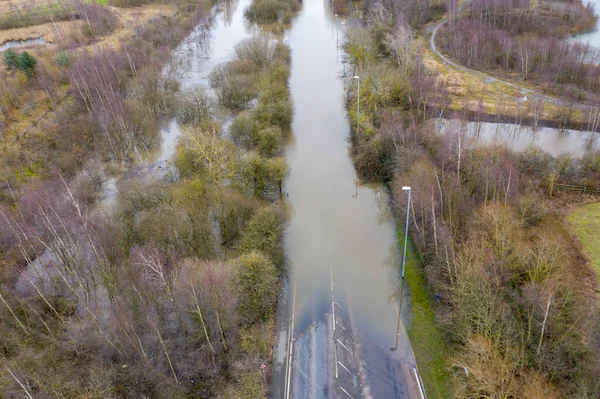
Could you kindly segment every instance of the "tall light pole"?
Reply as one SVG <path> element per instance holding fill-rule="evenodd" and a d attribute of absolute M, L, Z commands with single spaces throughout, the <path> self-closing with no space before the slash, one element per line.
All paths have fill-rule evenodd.
<path fill-rule="evenodd" d="M 339 31 L 338 18 L 338 14 L 335 14 L 336 22 L 336 46 L 339 46 Z"/>
<path fill-rule="evenodd" d="M 407 247 L 408 235 L 409 215 L 410 211 L 411 195 L 411 187 L 407 186 L 405 186 L 401 189 L 408 192 L 408 198 L 406 216 L 405 230 L 404 243 L 403 264 L 402 265 L 402 279 L 404 279 L 405 275 L 406 257 Z"/>
<path fill-rule="evenodd" d="M 360 76 L 357 75 L 353 78 L 358 80 L 358 84 L 357 101 L 357 135 L 359 131 L 360 117 Z"/>
<path fill-rule="evenodd" d="M 405 186 L 401 189 L 408 192 L 408 198 L 405 229 L 404 246 L 403 260 L 402 267 L 402 275 L 400 291 L 400 300 L 398 313 L 397 328 L 395 347 L 390 348 L 391 352 L 397 350 L 398 346 L 400 331 L 401 313 L 402 309 L 403 295 L 404 280 L 405 274 L 406 256 L 408 236 L 409 213 L 410 209 L 411 187 Z"/>

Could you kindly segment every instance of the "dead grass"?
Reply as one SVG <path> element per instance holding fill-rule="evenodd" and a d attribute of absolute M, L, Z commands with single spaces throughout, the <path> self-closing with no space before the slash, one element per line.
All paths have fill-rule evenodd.
<path fill-rule="evenodd" d="M 115 47 L 122 40 L 129 35 L 133 34 L 133 29 L 138 25 L 142 25 L 155 16 L 170 16 L 175 13 L 175 9 L 171 6 L 164 4 L 154 4 L 138 7 L 125 9 L 116 7 L 110 7 L 119 17 L 121 24 L 121 28 L 117 29 L 109 36 L 91 45 L 91 47 L 102 46 L 107 46 Z M 0 44 L 7 41 L 24 40 L 42 37 L 46 42 L 58 44 L 70 40 L 74 34 L 80 30 L 81 21 L 61 21 L 63 22 L 47 23 L 34 26 L 20 28 L 0 30 Z M 9 9 L 7 0 L 0 0 L 0 13 Z M 29 2 L 25 0 L 15 2 L 23 4 Z M 41 3 L 35 3 L 40 7 Z M 51 1 L 50 4 L 56 3 Z"/>
<path fill-rule="evenodd" d="M 171 16 L 175 14 L 175 8 L 171 6 L 163 4 L 152 4 L 139 7 L 125 9 L 121 8 L 111 7 L 119 17 L 121 24 L 121 28 L 117 29 L 109 36 L 89 46 L 90 49 L 105 48 L 115 48 L 127 37 L 133 35 L 136 26 L 143 25 L 153 18 L 159 16 Z"/>
<path fill-rule="evenodd" d="M 499 80 L 487 78 L 478 73 L 458 70 L 449 65 L 443 63 L 423 42 L 424 54 L 423 53 L 425 67 L 430 71 L 439 73 L 441 83 L 447 88 L 449 94 L 450 108 L 457 111 L 464 109 L 465 105 L 474 110 L 481 101 L 485 113 L 491 115 L 501 115 L 507 117 L 525 116 L 531 96 L 527 94 L 528 102 L 518 101 L 524 96 L 520 89 L 510 86 Z M 544 109 L 540 119 L 554 120 L 560 111 L 559 106 L 549 101 L 544 101 Z M 580 110 L 574 110 L 572 120 L 577 123 L 586 124 L 585 114 Z M 540 91 L 535 85 L 518 83 L 518 85 L 531 90 Z M 502 110 L 498 109 L 502 98 Z"/>
<path fill-rule="evenodd" d="M 64 34 L 68 32 L 71 29 L 75 22 L 69 21 L 61 21 L 61 22 L 41 24 L 41 25 L 5 30 L 0 30 L 0 43 L 11 41 L 32 39 L 42 37 L 46 41 L 50 43 L 56 43 L 64 40 Z"/>
<path fill-rule="evenodd" d="M 27 105 L 0 115 L 0 121 L 6 124 L 2 132 L 3 140 L 12 136 L 15 140 L 29 130 L 33 126 L 42 120 L 50 120 L 55 116 L 52 107 L 52 102 L 44 91 L 38 91 L 25 91 L 24 96 L 27 100 Z M 155 4 L 134 8 L 123 9 L 113 8 L 120 18 L 121 27 L 108 36 L 87 46 L 81 46 L 75 51 L 83 51 L 87 49 L 91 51 L 101 48 L 111 47 L 115 48 L 128 37 L 133 35 L 135 27 L 146 23 L 155 16 L 169 16 L 175 14 L 175 10 L 172 6 Z M 50 43 L 59 44 L 63 41 L 71 40 L 71 35 L 79 31 L 79 21 L 66 21 L 53 24 L 44 24 L 32 27 L 6 30 L 0 30 L 0 43 L 9 40 L 23 40 L 31 38 L 42 37 Z M 47 46 L 42 46 L 28 50 L 37 57 L 47 58 L 47 53 L 54 51 Z M 67 86 L 60 89 L 55 98 L 62 98 L 66 94 Z M 6 1 L 0 0 L 1 4 L 5 5 Z"/>

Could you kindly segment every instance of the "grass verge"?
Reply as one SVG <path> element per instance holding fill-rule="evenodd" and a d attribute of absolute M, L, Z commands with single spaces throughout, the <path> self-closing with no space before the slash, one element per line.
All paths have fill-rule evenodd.
<path fill-rule="evenodd" d="M 600 202 L 579 207 L 568 215 L 568 219 L 573 227 L 575 233 L 589 254 L 590 260 L 600 280 L 600 234 L 597 233 L 600 231 Z"/>
<path fill-rule="evenodd" d="M 447 346 L 441 330 L 438 324 L 432 303 L 433 299 L 428 289 L 422 265 L 413 242 L 409 237 L 405 272 L 405 276 L 411 293 L 411 313 L 412 317 L 408 332 L 409 337 L 428 399 L 443 399 L 452 397 L 449 371 L 447 365 L 447 360 L 450 351 Z M 397 229 L 398 243 L 402 249 L 404 243 L 404 225 L 400 222 Z"/>

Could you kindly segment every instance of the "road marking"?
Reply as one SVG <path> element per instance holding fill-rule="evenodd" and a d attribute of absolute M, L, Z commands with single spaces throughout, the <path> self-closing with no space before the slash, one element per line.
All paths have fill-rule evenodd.
<path fill-rule="evenodd" d="M 353 399 L 354 399 L 343 387 L 339 387 L 347 396 Z"/>
<path fill-rule="evenodd" d="M 345 308 L 338 303 L 334 301 L 335 305 L 336 305 L 342 309 L 345 310 Z"/>
<path fill-rule="evenodd" d="M 289 398 L 290 389 L 292 374 L 292 367 L 293 345 L 293 332 L 295 316 L 295 311 L 296 289 L 296 283 L 294 282 L 293 294 L 292 311 L 291 322 L 290 326 L 289 339 L 289 344 L 288 367 L 288 374 L 286 390 L 285 397 L 287 399 Z"/>
<path fill-rule="evenodd" d="M 331 303 L 332 311 L 332 317 L 333 331 L 335 331 L 335 323 L 336 325 L 335 316 L 335 309 L 334 302 Z"/>
<path fill-rule="evenodd" d="M 332 293 L 334 290 L 333 276 L 332 271 L 332 267 L 330 264 L 330 286 Z"/>
<path fill-rule="evenodd" d="M 354 353 L 345 345 L 338 339 L 336 337 L 336 341 L 341 345 L 352 355 L 354 355 Z"/>
<path fill-rule="evenodd" d="M 344 365 L 339 361 L 337 363 L 355 378 L 357 377 Z"/>
<path fill-rule="evenodd" d="M 334 348 L 335 366 L 335 372 L 336 380 L 338 377 L 338 367 L 337 362 L 338 364 L 337 355 L 337 348 L 334 344 Z"/>
<path fill-rule="evenodd" d="M 339 326 L 343 328 L 343 330 L 346 330 L 346 328 L 340 323 L 336 321 L 336 322 Z"/>
<path fill-rule="evenodd" d="M 413 367 L 413 371 L 415 375 L 416 380 L 419 388 L 419 392 L 422 399 L 425 399 L 423 388 L 418 374 L 416 368 Z"/>

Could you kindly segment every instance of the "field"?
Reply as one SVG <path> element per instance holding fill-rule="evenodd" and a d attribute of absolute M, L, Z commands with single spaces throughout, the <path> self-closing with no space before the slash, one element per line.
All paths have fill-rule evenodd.
<path fill-rule="evenodd" d="M 587 251 L 591 262 L 595 269 L 597 274 L 600 276 L 600 203 L 593 203 L 578 208 L 569 214 L 568 218 L 572 225 L 577 236 Z"/>
<path fill-rule="evenodd" d="M 416 250 L 410 240 L 405 271 L 411 297 L 411 322 L 407 329 L 422 380 L 428 397 L 441 399 L 450 398 L 451 392 L 449 388 L 450 382 L 447 360 L 449 354 L 432 305 L 433 297 L 428 290 L 421 264 L 416 254 Z M 398 242 L 401 249 L 404 244 L 404 226 L 399 222 L 398 229 Z"/>

